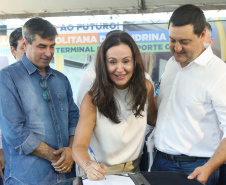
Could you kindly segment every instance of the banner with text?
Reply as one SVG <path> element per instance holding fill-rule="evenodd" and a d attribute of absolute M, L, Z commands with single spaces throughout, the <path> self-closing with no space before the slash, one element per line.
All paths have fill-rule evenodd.
<path fill-rule="evenodd" d="M 104 40 L 108 32 L 102 32 L 98 33 L 85 33 L 63 34 L 59 34 L 59 35 L 56 39 L 55 55 L 70 54 L 94 54 L 97 52 L 98 48 L 100 45 Z M 133 31 L 127 32 L 130 34 L 137 44 L 141 52 L 169 52 L 169 35 L 168 30 L 156 30 L 154 31 Z"/>

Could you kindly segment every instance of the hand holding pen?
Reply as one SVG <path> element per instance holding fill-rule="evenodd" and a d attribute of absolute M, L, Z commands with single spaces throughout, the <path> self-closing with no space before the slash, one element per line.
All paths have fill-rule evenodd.
<path fill-rule="evenodd" d="M 95 161 L 96 162 L 90 161 L 86 162 L 84 169 L 86 173 L 88 178 L 91 180 L 98 180 L 103 178 L 104 177 L 106 179 L 104 176 L 105 172 L 106 174 L 107 168 L 105 165 L 101 164 L 100 165 L 96 158 L 94 153 L 90 146 L 88 146 L 89 150 Z"/>

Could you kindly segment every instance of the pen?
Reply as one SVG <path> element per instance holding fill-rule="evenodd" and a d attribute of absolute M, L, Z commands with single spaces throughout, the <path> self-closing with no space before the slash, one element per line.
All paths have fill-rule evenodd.
<path fill-rule="evenodd" d="M 94 153 L 90 146 L 88 146 L 90 152 L 94 158 L 95 161 L 98 165 L 99 163 L 96 158 Z M 106 179 L 104 175 L 105 181 Z"/>

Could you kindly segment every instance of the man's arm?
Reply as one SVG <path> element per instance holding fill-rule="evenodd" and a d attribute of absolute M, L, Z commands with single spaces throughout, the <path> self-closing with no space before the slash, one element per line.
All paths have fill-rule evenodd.
<path fill-rule="evenodd" d="M 74 134 L 73 136 L 70 136 L 69 139 L 69 146 L 68 147 L 72 148 L 74 138 Z"/>
<path fill-rule="evenodd" d="M 45 143 L 41 141 L 40 145 L 30 154 L 37 156 L 37 157 L 45 159 L 53 163 L 58 161 L 60 157 L 59 155 L 54 155 L 54 153 L 56 150 Z"/>
<path fill-rule="evenodd" d="M 222 129 L 223 133 L 223 138 L 221 142 L 213 155 L 208 162 L 204 165 L 195 169 L 193 173 L 188 176 L 189 179 L 194 179 L 192 178 L 198 177 L 196 178 L 205 184 L 211 174 L 225 162 L 226 162 L 226 101 L 225 97 L 226 91 L 226 85 L 225 87 L 226 81 L 226 73 L 224 73 L 224 75 L 217 81 L 214 83 L 216 84 L 212 90 L 210 94 L 211 101 L 220 123 L 219 127 Z"/>
<path fill-rule="evenodd" d="M 225 162 L 226 162 L 226 139 L 225 137 L 222 141 L 214 154 L 206 164 L 202 166 L 195 169 L 193 173 L 191 173 L 188 177 L 188 179 L 192 179 L 196 178 L 201 182 L 205 184 L 207 181 L 210 175 Z"/>
<path fill-rule="evenodd" d="M 67 173 L 71 171 L 72 166 L 74 162 L 72 158 L 72 154 L 71 149 L 73 141 L 73 135 L 69 140 L 69 147 L 65 147 L 61 148 L 58 150 L 56 150 L 46 144 L 47 143 L 41 142 L 40 145 L 30 154 L 37 156 L 37 157 L 45 159 L 51 162 L 53 167 L 55 168 L 55 170 L 61 173 Z"/>

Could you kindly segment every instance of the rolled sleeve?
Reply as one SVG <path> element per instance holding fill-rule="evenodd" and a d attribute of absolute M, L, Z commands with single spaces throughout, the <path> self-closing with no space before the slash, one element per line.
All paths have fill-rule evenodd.
<path fill-rule="evenodd" d="M 76 127 L 72 127 L 70 128 L 69 129 L 69 136 L 74 136 Z"/>
<path fill-rule="evenodd" d="M 25 141 L 20 145 L 16 147 L 15 146 L 15 151 L 19 153 L 21 155 L 26 155 L 31 153 L 40 145 L 41 141 L 37 135 L 31 132 Z"/>
<path fill-rule="evenodd" d="M 68 86 L 67 94 L 68 98 L 69 110 L 69 115 L 68 113 L 69 119 L 69 136 L 73 136 L 75 132 L 76 127 L 78 122 L 79 116 L 79 110 L 77 106 L 74 102 L 73 98 L 73 94 L 72 91 L 71 86 L 67 78 L 66 77 Z"/>

